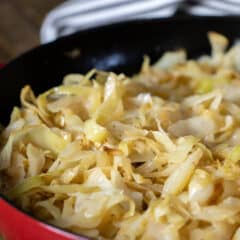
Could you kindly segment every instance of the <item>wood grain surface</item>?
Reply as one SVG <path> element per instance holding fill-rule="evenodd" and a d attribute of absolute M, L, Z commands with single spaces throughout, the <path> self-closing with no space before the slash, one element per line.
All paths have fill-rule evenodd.
<path fill-rule="evenodd" d="M 63 2 L 63 0 L 0 0 L 0 63 L 6 63 L 20 54 L 33 47 L 39 45 L 39 32 L 41 24 L 46 14 L 53 8 L 59 4 Z"/>

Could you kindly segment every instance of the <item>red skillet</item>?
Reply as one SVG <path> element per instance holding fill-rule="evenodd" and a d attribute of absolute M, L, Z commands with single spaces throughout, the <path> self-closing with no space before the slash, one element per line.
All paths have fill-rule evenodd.
<path fill-rule="evenodd" d="M 4 124 L 8 123 L 10 113 L 14 105 L 19 104 L 19 92 L 22 87 L 27 84 L 31 85 L 36 93 L 42 92 L 55 85 L 60 83 L 64 75 L 68 73 L 80 72 L 83 73 L 94 67 L 99 69 L 117 71 L 117 72 L 134 73 L 139 69 L 144 54 L 148 54 L 154 62 L 164 51 L 182 47 L 186 48 L 191 58 L 209 51 L 209 45 L 206 36 L 206 34 L 210 29 L 225 34 L 232 42 L 240 37 L 240 18 L 236 17 L 218 18 L 193 18 L 185 17 L 180 19 L 175 17 L 167 20 L 148 20 L 123 23 L 80 32 L 68 37 L 66 37 L 49 44 L 41 46 L 21 56 L 4 67 L 0 71 L 0 121 Z M 34 218 L 18 209 L 11 203 L 7 201 L 4 197 L 0 195 L 0 232 L 9 240 L 40 240 L 53 239 L 64 240 L 83 239 L 85 238 L 67 232 L 34 219 Z"/>

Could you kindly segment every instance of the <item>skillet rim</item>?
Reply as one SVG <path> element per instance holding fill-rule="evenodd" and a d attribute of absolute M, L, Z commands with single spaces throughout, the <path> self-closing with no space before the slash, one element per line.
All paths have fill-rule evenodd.
<path fill-rule="evenodd" d="M 32 54 L 39 51 L 43 51 L 42 49 L 46 49 L 64 42 L 73 40 L 87 33 L 91 33 L 103 31 L 108 31 L 112 29 L 119 28 L 127 26 L 128 27 L 132 27 L 133 25 L 146 24 L 154 24 L 160 22 L 180 22 L 193 21 L 192 25 L 196 21 L 207 21 L 205 22 L 214 21 L 222 21 L 222 20 L 230 22 L 234 22 L 239 21 L 239 25 L 240 23 L 240 16 L 234 15 L 231 16 L 205 16 L 207 17 L 201 16 L 175 16 L 167 18 L 154 18 L 144 19 L 128 20 L 121 22 L 116 23 L 112 23 L 107 25 L 86 29 L 80 30 L 76 32 L 66 36 L 63 36 L 51 42 L 41 44 L 30 49 L 20 54 L 11 60 L 3 66 L 0 70 L 0 75 L 1 77 L 1 72 L 9 68 L 13 65 L 16 64 L 23 59 Z"/>

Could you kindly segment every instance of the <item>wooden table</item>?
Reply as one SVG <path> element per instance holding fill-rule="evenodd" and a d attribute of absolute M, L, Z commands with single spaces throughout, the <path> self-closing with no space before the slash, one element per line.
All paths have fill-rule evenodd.
<path fill-rule="evenodd" d="M 57 5 L 63 2 L 63 0 L 0 0 L 0 63 L 6 63 L 18 55 L 31 48 L 39 44 L 39 32 L 42 21 L 48 11 L 55 7 Z"/>

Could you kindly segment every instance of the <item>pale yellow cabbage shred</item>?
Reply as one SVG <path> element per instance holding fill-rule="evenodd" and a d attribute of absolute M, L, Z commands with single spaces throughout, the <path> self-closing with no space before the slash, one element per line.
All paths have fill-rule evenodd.
<path fill-rule="evenodd" d="M 166 52 L 155 65 L 151 66 L 146 56 L 141 71 L 133 77 L 95 70 L 85 75 L 71 74 L 65 77 L 62 85 L 55 87 L 36 97 L 29 86 L 24 87 L 21 94 L 21 108 L 14 107 L 9 125 L 3 130 L 1 137 L 0 168 L 0 182 L 1 192 L 23 209 L 30 212 L 38 218 L 72 232 L 97 239 L 137 240 L 219 240 L 240 239 L 240 66 L 239 58 L 240 46 L 236 44 L 226 52 L 228 39 L 212 31 L 209 35 L 212 51 L 211 56 L 203 56 L 196 60 L 187 60 L 185 50 Z"/>

